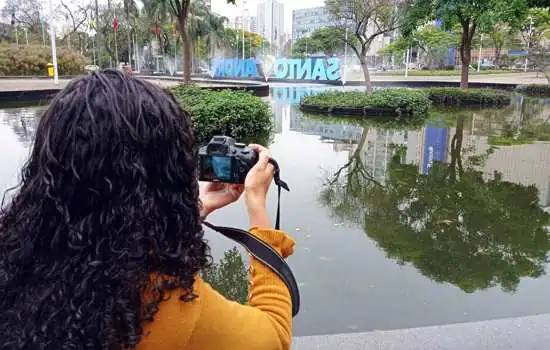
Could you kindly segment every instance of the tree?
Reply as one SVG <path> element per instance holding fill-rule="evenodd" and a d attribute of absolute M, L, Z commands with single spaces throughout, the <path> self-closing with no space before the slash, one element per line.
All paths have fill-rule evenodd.
<path fill-rule="evenodd" d="M 110 6 L 110 8 L 107 6 L 100 7 L 99 12 L 100 19 L 98 24 L 96 25 L 98 33 L 101 35 L 106 56 L 100 57 L 99 61 L 101 66 L 108 66 L 109 64 L 117 61 L 121 62 L 125 62 L 129 56 L 128 50 L 129 46 L 127 41 L 128 37 L 127 33 L 131 30 L 129 23 L 123 10 L 123 6 L 120 4 Z M 115 13 L 119 22 L 117 30 L 117 38 L 116 43 L 118 50 L 115 50 L 115 35 L 113 27 L 113 21 Z M 118 51 L 118 56 L 116 56 L 116 51 Z"/>
<path fill-rule="evenodd" d="M 346 29 L 339 27 L 328 27 L 324 28 L 319 28 L 312 32 L 310 36 L 300 38 L 293 44 L 292 53 L 295 56 L 306 56 L 309 54 L 322 53 L 329 56 L 343 53 L 346 40 Z"/>
<path fill-rule="evenodd" d="M 521 34 L 523 41 L 529 49 L 528 54 L 528 59 L 535 63 L 536 69 L 542 72 L 550 85 L 550 45 L 548 40 L 550 39 L 550 14 L 548 9 L 538 8 L 531 8 L 527 17 L 521 25 L 522 29 Z"/>
<path fill-rule="evenodd" d="M 501 22 L 498 22 L 491 27 L 487 33 L 495 50 L 495 64 L 499 65 L 502 49 L 505 45 L 511 46 L 513 39 L 513 37 L 517 35 L 517 28 L 511 27 L 505 23 Z"/>
<path fill-rule="evenodd" d="M 331 14 L 340 22 L 339 27 L 344 31 L 349 28 L 352 34 L 353 40 L 349 40 L 348 44 L 358 57 L 364 76 L 366 92 L 370 95 L 373 91 L 373 87 L 367 65 L 367 55 L 374 40 L 383 35 L 388 34 L 400 28 L 401 24 L 402 13 L 407 10 L 409 1 L 405 0 L 325 0 L 326 6 Z"/>
<path fill-rule="evenodd" d="M 182 59 L 183 77 L 184 83 L 188 84 L 191 83 L 192 57 L 192 45 L 188 30 L 189 18 L 189 12 L 192 0 L 147 0 L 143 4 L 151 10 L 159 12 L 160 10 L 169 9 L 172 16 L 176 19 L 178 31 L 182 40 Z M 227 0 L 228 3 L 234 4 L 236 0 Z M 194 0 L 198 2 L 203 0 Z"/>
<path fill-rule="evenodd" d="M 208 57 L 209 49 L 215 46 L 219 46 L 220 42 L 219 38 L 223 37 L 225 33 L 225 24 L 228 20 L 226 17 L 217 15 L 211 12 L 210 8 L 202 1 L 195 1 L 191 3 L 189 14 L 189 25 L 188 30 L 191 42 L 193 43 L 194 49 L 193 51 L 195 55 L 200 53 L 196 51 L 198 47 L 205 51 L 200 54 Z"/>
<path fill-rule="evenodd" d="M 400 36 L 392 43 L 378 52 L 382 54 L 404 54 L 410 47 L 418 47 L 424 55 L 426 63 L 429 67 L 440 68 L 445 65 L 444 63 L 449 47 L 458 47 L 458 38 L 453 31 L 445 31 L 432 24 L 428 24 L 421 27 L 407 36 Z"/>
<path fill-rule="evenodd" d="M 416 24 L 437 19 L 441 20 L 446 28 L 451 28 L 455 25 L 459 25 L 461 30 L 460 47 L 460 55 L 462 67 L 460 86 L 467 91 L 468 87 L 469 73 L 471 60 L 472 42 L 477 31 L 487 31 L 498 22 L 508 23 L 513 26 L 524 18 L 527 8 L 527 4 L 525 0 L 486 0 L 482 1 L 472 0 L 413 0 L 412 6 L 417 10 L 412 12 L 415 17 L 406 21 L 408 31 Z M 424 18 L 418 16 L 419 13 L 424 14 Z"/>
<path fill-rule="evenodd" d="M 71 37 L 76 34 L 78 38 L 78 47 L 81 53 L 83 50 L 83 31 L 86 28 L 88 19 L 88 8 L 84 7 L 77 3 L 70 3 L 66 1 L 60 1 L 61 8 L 60 14 L 66 22 L 70 23 L 70 27 L 64 34 L 62 40 L 67 41 L 69 49 L 71 49 Z M 77 33 L 80 31 L 82 33 Z"/>
<path fill-rule="evenodd" d="M 451 283 L 468 293 L 496 286 L 510 292 L 516 290 L 522 277 L 536 278 L 544 274 L 550 248 L 550 240 L 545 231 L 545 226 L 550 223 L 550 215 L 538 206 L 538 190 L 534 187 L 505 181 L 498 172 L 488 179 L 477 168 L 485 162 L 493 150 L 489 149 L 486 153 L 465 157 L 463 142 L 466 117 L 463 113 L 456 116 L 456 131 L 452 137 L 450 145 L 450 159 L 448 163 L 434 161 L 427 174 L 421 174 L 416 165 L 404 163 L 405 145 L 395 145 L 384 183 L 375 183 L 367 170 L 366 176 L 345 172 L 336 177 L 337 181 L 328 182 L 321 194 L 320 199 L 338 218 L 349 219 L 362 226 L 364 230 L 390 258 L 396 259 L 400 264 L 410 263 L 424 275 L 440 283 Z"/>
<path fill-rule="evenodd" d="M 225 28 L 224 38 L 224 42 L 225 46 L 231 48 L 233 57 L 239 57 L 242 55 L 243 41 L 242 39 L 243 33 L 242 29 Z M 257 55 L 262 47 L 262 45 L 265 45 L 265 40 L 261 35 L 247 31 L 244 31 L 244 47 L 245 57 L 251 57 Z"/>
<path fill-rule="evenodd" d="M 1 11 L 2 18 L 7 22 L 25 28 L 30 32 L 35 33 L 40 33 L 41 29 L 41 14 L 45 13 L 40 1 L 39 0 L 7 0 Z"/>

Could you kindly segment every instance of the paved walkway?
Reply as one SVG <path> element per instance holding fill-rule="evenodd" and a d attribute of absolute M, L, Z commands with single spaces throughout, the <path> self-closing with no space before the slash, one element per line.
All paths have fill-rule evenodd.
<path fill-rule="evenodd" d="M 505 84 L 547 84 L 547 81 L 542 74 L 532 73 L 512 73 L 508 74 L 476 75 L 470 75 L 470 82 L 498 83 Z M 55 85 L 51 79 L 30 79 L 0 79 L 0 92 L 11 91 L 26 91 L 56 89 L 60 89 L 66 86 L 69 80 L 59 80 L 59 84 Z M 411 76 L 407 78 L 403 76 L 389 76 L 373 74 L 372 79 L 374 81 L 404 82 L 407 81 L 429 81 L 460 82 L 460 76 Z M 182 82 L 179 80 L 163 80 L 151 78 L 145 79 L 163 87 L 170 87 Z M 208 80 L 202 79 L 197 81 L 199 85 L 207 85 Z M 232 81 L 212 81 L 212 84 L 220 84 L 229 83 Z M 240 80 L 235 83 L 241 83 L 244 81 Z"/>
<path fill-rule="evenodd" d="M 54 84 L 53 80 L 47 79 L 34 79 L 0 79 L 0 92 L 13 91 L 24 91 L 45 90 L 49 90 L 62 89 L 68 84 L 70 80 L 66 79 L 60 79 L 58 85 Z M 149 81 L 159 86 L 164 87 L 170 87 L 178 84 L 180 82 L 176 81 L 157 80 L 147 79 Z"/>
<path fill-rule="evenodd" d="M 506 84 L 549 84 L 542 73 L 530 73 L 510 73 L 494 74 L 472 75 L 469 76 L 469 82 L 495 83 Z M 460 76 L 410 76 L 406 78 L 403 76 L 395 76 L 379 75 L 373 74 L 371 77 L 373 81 L 429 81 L 460 82 Z"/>
<path fill-rule="evenodd" d="M 449 325 L 408 329 L 358 333 L 340 334 L 300 337 L 294 339 L 292 349 L 297 350 L 307 350 L 311 349 L 322 350 L 451 350 L 545 350 L 549 349 L 550 339 L 550 315 L 542 315 Z"/>

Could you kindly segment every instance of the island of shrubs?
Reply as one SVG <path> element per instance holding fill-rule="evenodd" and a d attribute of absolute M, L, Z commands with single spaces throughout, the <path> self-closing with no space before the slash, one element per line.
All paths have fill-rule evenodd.
<path fill-rule="evenodd" d="M 428 88 L 426 89 L 384 89 L 376 90 L 371 94 L 367 94 L 362 91 L 327 91 L 320 94 L 304 97 L 301 102 L 300 107 L 303 112 L 339 115 L 382 116 L 391 116 L 410 119 L 425 118 L 428 114 L 429 106 L 440 107 L 499 107 L 509 105 L 511 101 L 511 92 L 491 89 L 470 89 L 466 91 L 460 88 Z"/>

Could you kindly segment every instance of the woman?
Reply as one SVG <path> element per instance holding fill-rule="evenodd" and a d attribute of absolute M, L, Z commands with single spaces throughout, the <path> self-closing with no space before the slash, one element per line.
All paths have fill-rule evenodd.
<path fill-rule="evenodd" d="M 172 96 L 144 81 L 129 77 L 115 71 L 104 71 L 76 80 L 58 94 L 40 120 L 30 158 L 22 173 L 22 182 L 10 201 L 0 213 L 0 349 L 288 349 L 291 338 L 291 298 L 283 282 L 264 265 L 252 259 L 249 305 L 245 306 L 226 300 L 200 278 L 200 272 L 209 266 L 211 259 L 201 224 L 201 218 L 238 199 L 244 190 L 252 234 L 264 240 L 285 257 L 292 253 L 294 242 L 283 233 L 272 229 L 266 211 L 266 194 L 273 175 L 269 152 L 261 146 L 252 145 L 259 154 L 259 161 L 249 173 L 244 186 L 207 184 L 200 192 L 197 180 L 197 151 L 189 118 Z"/>

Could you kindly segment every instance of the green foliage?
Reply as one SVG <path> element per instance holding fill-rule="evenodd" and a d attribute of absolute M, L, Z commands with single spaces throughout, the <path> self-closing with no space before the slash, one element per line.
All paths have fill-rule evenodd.
<path fill-rule="evenodd" d="M 550 124 L 540 120 L 531 120 L 521 125 L 513 123 L 506 123 L 502 129 L 500 135 L 497 135 L 489 137 L 489 144 L 497 146 L 507 146 L 525 144 L 529 144 L 538 141 L 550 141 Z"/>
<path fill-rule="evenodd" d="M 435 106 L 448 106 L 452 107 L 467 106 L 479 106 L 483 107 L 492 106 L 506 106 L 510 104 L 511 98 L 511 94 L 505 91 L 490 89 L 469 89 L 467 92 L 460 88 L 428 88 L 423 90 Z"/>
<path fill-rule="evenodd" d="M 344 52 L 344 50 L 346 39 L 345 29 L 340 27 L 327 27 L 317 29 L 310 34 L 312 35 L 303 36 L 295 42 L 292 48 L 292 52 L 293 56 L 302 57 L 308 55 L 320 53 L 330 56 Z M 348 36 L 348 41 L 357 41 L 352 32 Z"/>
<path fill-rule="evenodd" d="M 478 31 L 487 32 L 498 23 L 503 23 L 507 24 L 511 27 L 517 27 L 521 23 L 527 12 L 527 6 L 525 0 L 486 0 L 482 1 L 462 0 L 411 0 L 413 10 L 410 14 L 406 14 L 404 22 L 406 25 L 403 30 L 408 36 L 412 32 L 415 25 L 426 23 L 437 18 L 442 20 L 445 29 L 451 29 L 458 26 L 461 32 L 460 49 L 463 74 L 461 78 L 461 87 L 467 90 L 469 68 L 471 57 L 472 42 Z"/>
<path fill-rule="evenodd" d="M 47 64 L 52 61 L 50 48 L 39 45 L 20 46 L 12 45 L 0 45 L 0 75 L 11 76 L 36 75 L 47 76 Z M 57 54 L 59 75 L 72 75 L 84 73 L 84 66 L 88 64 L 87 59 L 78 53 L 64 48 L 59 48 Z"/>
<path fill-rule="evenodd" d="M 268 44 L 261 35 L 251 32 L 244 30 L 244 41 L 245 57 L 251 57 L 259 54 L 263 45 L 265 50 Z M 243 34 L 243 30 L 241 29 L 225 28 L 223 36 L 225 46 L 232 49 L 235 56 L 241 57 L 242 54 L 243 42 L 242 38 Z"/>
<path fill-rule="evenodd" d="M 383 89 L 374 91 L 371 95 L 358 91 L 328 91 L 315 95 L 307 96 L 302 100 L 302 104 L 311 105 L 315 105 L 329 108 L 333 107 L 374 108 L 392 108 L 396 110 L 397 115 L 415 119 L 424 119 L 427 115 L 428 110 L 430 106 L 430 102 L 422 91 L 418 90 L 404 89 Z"/>
<path fill-rule="evenodd" d="M 247 304 L 248 290 L 248 274 L 240 253 L 235 247 L 223 253 L 225 254 L 218 263 L 213 263 L 211 267 L 203 271 L 202 278 L 221 294 L 228 299 L 243 304 Z"/>
<path fill-rule="evenodd" d="M 524 138 L 519 139 L 515 139 L 502 136 L 490 136 L 489 139 L 488 143 L 491 145 L 496 146 L 509 146 L 516 145 L 529 144 L 533 143 L 533 140 L 524 139 Z"/>
<path fill-rule="evenodd" d="M 408 36 L 400 36 L 392 43 L 378 52 L 381 54 L 404 54 L 409 47 L 418 47 L 426 56 L 426 60 L 429 66 L 433 66 L 440 67 L 444 66 L 446 56 L 450 47 L 457 47 L 459 43 L 459 38 L 454 32 L 442 30 L 434 25 L 426 25 L 413 32 Z"/>
<path fill-rule="evenodd" d="M 550 97 L 550 85 L 546 84 L 530 84 L 526 85 L 520 85 L 514 90 L 518 93 L 523 94 L 530 96 L 543 97 Z"/>
<path fill-rule="evenodd" d="M 408 73 L 409 76 L 460 76 L 461 73 L 460 70 L 448 69 L 435 69 L 433 70 L 424 69 L 420 70 L 409 70 Z M 477 75 L 500 74 L 509 74 L 513 72 L 509 70 L 485 69 L 481 69 L 480 72 L 474 71 L 470 72 L 471 75 Z M 397 70 L 394 71 L 377 72 L 376 75 L 393 76 L 404 76 L 404 70 Z"/>
<path fill-rule="evenodd" d="M 272 118 L 268 103 L 246 92 L 225 90 L 221 91 L 214 91 L 190 86 L 180 85 L 170 90 L 190 115 L 194 126 L 195 136 L 198 143 L 207 143 L 214 135 L 225 135 L 233 137 L 239 141 L 267 144 L 272 131 Z"/>

